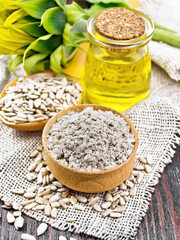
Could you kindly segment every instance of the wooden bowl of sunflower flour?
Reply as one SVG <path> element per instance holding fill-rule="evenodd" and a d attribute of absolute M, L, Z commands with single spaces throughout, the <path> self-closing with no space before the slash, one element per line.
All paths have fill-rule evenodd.
<path fill-rule="evenodd" d="M 138 135 L 136 129 L 127 117 L 120 113 L 112 109 L 103 106 L 90 104 L 82 104 L 84 105 L 73 106 L 58 113 L 52 118 L 48 122 L 44 128 L 42 138 L 47 165 L 56 179 L 66 186 L 76 191 L 88 193 L 97 193 L 109 190 L 121 184 L 131 173 L 134 165 L 136 152 L 138 147 Z M 121 122 L 116 123 L 116 119 Z"/>

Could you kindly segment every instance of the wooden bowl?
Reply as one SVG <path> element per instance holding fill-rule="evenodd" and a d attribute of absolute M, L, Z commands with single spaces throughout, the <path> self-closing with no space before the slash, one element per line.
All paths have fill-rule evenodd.
<path fill-rule="evenodd" d="M 68 187 L 74 190 L 87 193 L 97 193 L 109 190 L 117 186 L 123 182 L 130 174 L 132 172 L 135 160 L 135 157 L 138 146 L 138 136 L 137 132 L 135 128 L 128 118 L 118 112 L 114 110 L 100 105 L 85 104 L 83 105 L 73 106 L 58 113 L 49 120 L 45 127 L 43 131 L 42 140 L 44 148 L 45 155 L 48 167 L 57 180 L 58 180 L 63 184 Z M 55 124 L 58 119 L 66 114 L 71 111 L 80 112 L 87 107 L 92 107 L 94 110 L 111 111 L 115 114 L 119 115 L 124 118 L 130 127 L 131 131 L 134 135 L 135 139 L 135 143 L 133 152 L 129 158 L 124 162 L 120 165 L 112 169 L 95 172 L 82 171 L 68 167 L 64 165 L 59 161 L 54 158 L 50 152 L 47 146 L 47 136 L 53 124 Z"/>
<path fill-rule="evenodd" d="M 48 121 L 49 119 L 43 121 L 28 123 L 21 123 L 17 124 L 13 122 L 11 122 L 7 120 L 3 117 L 0 114 L 0 120 L 6 125 L 17 130 L 26 131 L 37 131 L 42 130 Z M 58 74 L 50 70 L 44 72 L 30 75 L 24 77 L 24 78 L 28 78 L 27 77 L 32 79 L 38 77 L 46 77 L 44 76 L 54 77 Z M 7 89 L 11 86 L 15 86 L 18 79 L 19 78 L 17 78 L 6 85 L 2 92 L 0 96 L 0 99 L 4 97 L 6 94 L 6 89 Z M 82 100 L 82 95 L 81 98 L 79 102 L 76 104 L 81 104 Z"/>

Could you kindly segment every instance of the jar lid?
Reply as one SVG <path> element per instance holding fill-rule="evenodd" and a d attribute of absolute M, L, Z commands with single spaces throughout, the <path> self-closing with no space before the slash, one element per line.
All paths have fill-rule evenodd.
<path fill-rule="evenodd" d="M 100 11 L 91 16 L 88 21 L 87 26 L 87 31 L 90 39 L 93 43 L 103 47 L 104 48 L 120 48 L 129 49 L 145 45 L 149 42 L 152 37 L 153 32 L 154 28 L 154 25 L 151 19 L 145 14 L 139 11 L 133 9 L 129 10 L 124 8 L 116 7 L 111 8 L 107 8 Z"/>
<path fill-rule="evenodd" d="M 128 40 L 139 37 L 143 35 L 145 31 L 145 22 L 143 18 L 137 14 L 130 10 L 124 8 L 118 7 L 114 8 L 109 8 L 104 10 L 100 12 L 96 19 L 95 24 L 96 30 L 102 35 L 109 38 L 119 40 Z"/>

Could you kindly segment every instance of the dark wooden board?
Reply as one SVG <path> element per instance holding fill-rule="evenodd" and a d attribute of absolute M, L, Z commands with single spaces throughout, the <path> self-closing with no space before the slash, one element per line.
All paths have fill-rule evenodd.
<path fill-rule="evenodd" d="M 143 219 L 140 225 L 137 236 L 136 235 L 136 240 L 180 240 L 180 146 L 179 146 L 173 159 L 172 163 L 167 166 L 158 184 L 155 188 L 155 192 L 152 194 L 152 198 L 149 209 L 146 215 Z M 36 236 L 36 230 L 39 223 L 35 219 L 30 218 L 23 214 L 23 216 L 25 219 L 25 223 L 23 229 L 19 231 L 15 230 L 14 226 L 7 223 L 6 218 L 7 210 L 0 208 L 0 240 L 19 240 L 22 232 L 31 234 Z M 71 236 L 79 240 L 95 240 L 95 238 L 88 236 L 84 234 L 73 234 L 69 232 L 65 232 L 59 231 L 49 226 L 48 230 L 45 234 L 38 238 L 38 240 L 57 240 L 60 235 L 66 236 L 68 240 Z M 2 203 L 0 201 L 0 206 Z"/>

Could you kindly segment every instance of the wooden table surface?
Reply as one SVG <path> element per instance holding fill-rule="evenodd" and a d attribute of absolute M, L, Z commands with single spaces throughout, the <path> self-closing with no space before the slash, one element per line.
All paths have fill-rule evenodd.
<path fill-rule="evenodd" d="M 138 240 L 180 240 L 180 172 L 180 146 L 179 146 L 174 157 L 172 162 L 166 167 L 161 179 L 158 184 L 155 188 L 155 192 L 153 193 L 152 198 L 149 209 L 146 215 L 142 221 L 139 228 L 138 233 L 135 239 Z M 31 234 L 36 236 L 36 230 L 39 222 L 31 218 L 24 215 L 23 216 L 25 219 L 25 223 L 22 230 L 16 231 L 13 225 L 7 223 L 6 218 L 7 210 L 0 208 L 0 240 L 19 240 L 22 232 Z M 88 236 L 84 234 L 73 234 L 69 232 L 63 232 L 55 229 L 49 226 L 48 231 L 43 235 L 38 238 L 38 240 L 58 240 L 59 235 L 63 235 L 67 237 L 67 240 L 71 237 L 80 240 L 95 240 L 95 238 Z M 2 205 L 1 201 L 0 205 Z"/>

